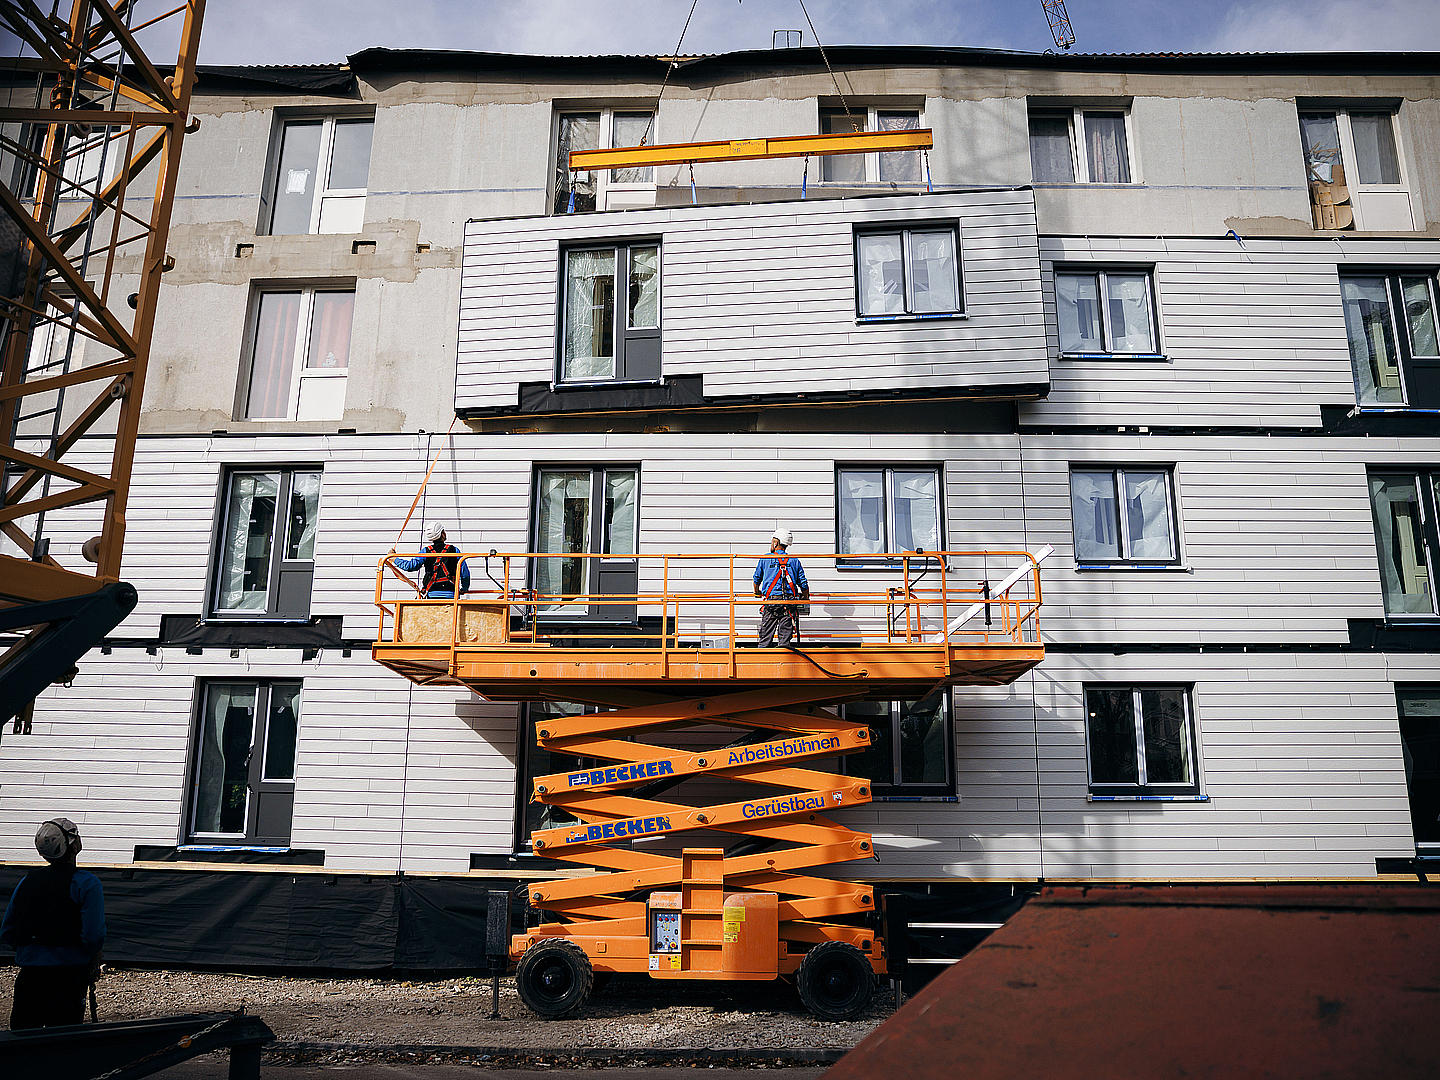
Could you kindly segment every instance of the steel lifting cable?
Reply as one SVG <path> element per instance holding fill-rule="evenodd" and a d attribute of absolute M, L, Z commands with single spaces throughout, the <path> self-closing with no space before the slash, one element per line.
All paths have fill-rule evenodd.
<path fill-rule="evenodd" d="M 799 4 L 809 26 L 834 85 L 842 107 L 851 123 L 853 129 L 858 131 L 864 129 L 854 127 L 854 116 L 846 100 L 822 42 L 805 6 L 804 0 L 799 0 Z"/>

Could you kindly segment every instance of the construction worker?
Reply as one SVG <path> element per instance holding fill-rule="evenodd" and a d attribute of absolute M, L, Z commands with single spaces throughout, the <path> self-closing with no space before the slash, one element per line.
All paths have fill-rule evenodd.
<path fill-rule="evenodd" d="M 762 648 L 774 647 L 776 636 L 781 647 L 788 646 L 793 636 L 798 639 L 798 603 L 809 600 L 809 585 L 800 561 L 788 555 L 787 550 L 793 540 L 792 530 L 778 527 L 771 537 L 770 555 L 759 559 L 753 577 L 754 595 L 763 599 L 758 645 Z"/>
<path fill-rule="evenodd" d="M 83 1023 L 86 990 L 98 972 L 105 933 L 102 885 L 94 875 L 76 868 L 76 859 L 82 848 L 78 827 L 69 818 L 57 817 L 41 824 L 35 836 L 35 847 L 49 865 L 31 872 L 17 885 L 0 926 L 0 940 L 15 949 L 19 972 L 15 981 L 10 1026 L 12 1030 Z"/>
<path fill-rule="evenodd" d="M 427 545 L 420 556 L 394 559 L 393 565 L 404 572 L 414 572 L 423 568 L 421 594 L 428 598 L 454 598 L 457 574 L 461 596 L 469 591 L 469 573 L 467 561 L 442 555 L 458 555 L 458 548 L 447 544 L 445 528 L 440 522 L 433 522 L 426 531 Z M 393 547 L 388 554 L 393 557 L 396 551 Z"/>

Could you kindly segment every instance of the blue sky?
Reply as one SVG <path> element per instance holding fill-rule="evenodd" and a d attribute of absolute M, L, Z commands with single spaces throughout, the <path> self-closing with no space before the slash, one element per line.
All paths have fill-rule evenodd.
<path fill-rule="evenodd" d="M 692 1 L 685 0 L 208 0 L 200 60 L 210 64 L 294 64 L 342 62 L 348 54 L 376 46 L 573 55 L 617 53 L 667 54 L 674 50 Z M 1080 53 L 1374 50 L 1440 50 L 1440 0 L 1215 0 L 1204 6 L 1181 0 L 1066 0 Z M 805 0 L 812 20 L 824 44 L 933 44 L 1043 51 L 1053 47 L 1040 0 Z M 770 47 L 773 29 L 801 29 L 807 46 L 815 43 L 798 0 L 699 0 L 681 51 L 710 53 Z M 139 0 L 139 19 L 173 8 L 173 0 Z M 0 30 L 0 55 L 15 55 L 15 40 Z M 159 41 L 147 43 L 157 57 L 169 57 Z"/>
<path fill-rule="evenodd" d="M 374 0 L 208 0 L 201 60 L 215 64 L 335 62 L 366 47 L 441 48 L 570 55 L 606 53 L 667 54 L 674 49 L 691 0 Z M 1440 50 L 1440 0 L 1224 0 L 1198 5 L 1186 0 L 1066 0 L 1077 41 L 1075 52 L 1390 50 Z M 1054 47 L 1039 0 L 805 0 L 812 20 L 824 44 L 936 44 L 1040 51 Z M 715 52 L 770 47 L 773 29 L 802 28 L 806 45 L 814 43 L 797 0 L 699 0 L 684 43 L 684 52 Z"/>

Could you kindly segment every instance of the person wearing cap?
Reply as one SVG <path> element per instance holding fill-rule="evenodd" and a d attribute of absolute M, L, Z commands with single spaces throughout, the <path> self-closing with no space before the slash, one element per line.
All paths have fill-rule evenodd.
<path fill-rule="evenodd" d="M 10 1026 L 14 1030 L 83 1023 L 86 990 L 98 968 L 106 933 L 101 882 L 92 874 L 76 868 L 76 859 L 83 846 L 76 824 L 61 816 L 42 823 L 35 836 L 35 846 L 48 865 L 27 874 L 16 887 L 0 926 L 0 941 L 15 949 L 19 972 L 15 981 Z"/>
<path fill-rule="evenodd" d="M 458 555 L 458 548 L 446 543 L 446 530 L 440 522 L 434 522 L 426 530 L 427 545 L 418 557 L 394 559 L 393 565 L 404 572 L 414 572 L 423 568 L 421 591 L 426 598 L 454 598 L 457 575 L 462 595 L 468 592 L 470 577 L 467 562 L 458 558 L 442 557 L 453 554 Z M 395 556 L 393 547 L 388 554 Z"/>
<path fill-rule="evenodd" d="M 788 528 L 779 528 L 772 534 L 770 553 L 758 561 L 753 577 L 754 595 L 763 599 L 758 645 L 762 648 L 775 647 L 777 635 L 781 647 L 789 645 L 792 635 L 798 637 L 798 612 L 796 603 L 809 600 L 809 585 L 800 561 L 789 556 L 787 550 L 793 541 L 793 533 Z"/>

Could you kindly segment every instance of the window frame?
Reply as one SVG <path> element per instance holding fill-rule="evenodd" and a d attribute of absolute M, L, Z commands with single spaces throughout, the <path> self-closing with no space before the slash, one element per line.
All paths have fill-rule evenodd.
<path fill-rule="evenodd" d="M 1168 571 L 1185 569 L 1174 463 L 1151 463 L 1133 462 L 1122 464 L 1099 462 L 1071 462 L 1067 471 L 1067 490 L 1072 521 L 1072 557 L 1077 571 L 1114 570 L 1139 571 L 1151 570 Z M 1124 476 L 1127 471 L 1140 472 L 1162 472 L 1166 479 L 1166 499 L 1173 555 L 1167 560 L 1142 559 L 1126 554 L 1131 541 L 1128 517 L 1124 512 Z M 1101 473 L 1110 472 L 1115 486 L 1116 532 L 1121 552 L 1117 558 L 1101 562 L 1082 562 L 1078 555 L 1079 542 L 1075 532 L 1076 519 L 1073 483 L 1075 473 Z"/>
<path fill-rule="evenodd" d="M 559 155 L 560 139 L 563 117 L 599 114 L 598 149 L 616 149 L 614 129 L 616 117 L 647 114 L 651 117 L 647 141 L 639 145 L 656 145 L 660 142 L 658 106 L 657 102 L 632 106 L 616 105 L 579 105 L 572 107 L 554 107 L 550 151 L 552 158 L 550 214 L 557 215 L 567 214 L 572 175 Z M 650 176 L 646 181 L 619 181 L 614 178 L 619 170 L 609 169 L 587 170 L 583 173 L 595 187 L 595 207 L 590 210 L 575 208 L 577 213 L 596 212 L 611 209 L 607 204 L 612 193 L 644 196 L 649 194 L 649 199 L 626 200 L 626 206 L 653 205 L 658 189 L 656 166 L 647 166 Z"/>
<path fill-rule="evenodd" d="M 1027 111 L 1027 152 L 1030 148 L 1030 120 L 1036 118 L 1066 119 L 1073 179 L 1069 181 L 1039 180 L 1034 177 L 1034 159 L 1032 153 L 1032 186 L 1084 186 L 1131 187 L 1142 184 L 1134 138 L 1131 106 L 1127 103 L 1110 106 L 1094 105 L 1049 105 L 1038 103 L 1030 105 Z M 1090 179 L 1088 154 L 1083 153 L 1083 141 L 1078 135 L 1084 131 L 1084 119 L 1090 114 L 1099 115 L 1119 114 L 1123 120 L 1123 129 L 1125 141 L 1125 161 L 1129 179 L 1125 181 L 1099 181 Z"/>
<path fill-rule="evenodd" d="M 854 292 L 854 317 L 857 324 L 967 319 L 962 227 L 958 219 L 944 218 L 936 220 L 896 222 L 892 223 L 876 222 L 856 223 L 852 228 L 852 273 Z M 938 233 L 948 231 L 953 239 L 957 311 L 915 312 L 908 310 L 912 306 L 911 253 L 911 235 L 917 233 Z M 900 313 L 865 313 L 861 311 L 862 295 L 860 242 L 864 237 L 896 235 L 900 236 L 901 255 L 904 278 L 904 301 L 906 310 Z"/>
<path fill-rule="evenodd" d="M 348 280 L 294 283 L 258 282 L 253 285 L 244 341 L 244 351 L 237 388 L 234 418 L 237 422 L 262 423 L 312 421 L 316 423 L 343 420 L 351 356 L 353 352 L 354 304 L 357 292 L 355 279 Z M 259 336 L 262 302 L 266 295 L 299 294 L 300 302 L 289 387 L 286 393 L 287 408 L 284 416 L 249 416 Z M 306 369 L 306 364 L 314 328 L 315 297 L 319 294 L 347 294 L 352 298 L 351 349 L 344 367 Z M 340 410 L 334 416 L 300 416 L 303 383 L 313 380 L 323 381 L 339 379 L 344 385 L 340 392 Z"/>
<path fill-rule="evenodd" d="M 828 155 L 820 157 L 818 183 L 838 186 L 879 185 L 902 187 L 925 187 L 923 174 L 915 180 L 893 180 L 883 175 L 882 151 L 870 151 L 862 154 Z M 857 113 L 863 109 L 865 113 L 865 132 L 880 132 L 879 119 L 880 114 L 915 115 L 917 130 L 926 128 L 925 109 L 920 105 L 850 104 L 850 113 Z M 831 179 L 826 174 L 835 158 L 850 158 L 862 156 L 864 177 L 860 179 Z M 825 134 L 826 118 L 836 116 L 846 117 L 847 110 L 837 105 L 821 104 L 817 110 L 817 132 Z M 889 151 L 885 153 L 914 153 L 920 159 L 921 151 Z"/>
<path fill-rule="evenodd" d="M 1301 146 L 1305 185 L 1308 193 L 1312 182 L 1321 182 L 1310 167 L 1309 150 L 1303 139 L 1305 118 L 1334 116 L 1342 165 L 1345 175 L 1345 185 L 1352 193 L 1349 202 L 1354 217 L 1353 224 L 1331 230 L 1319 228 L 1315 231 L 1368 231 L 1376 226 L 1365 223 L 1365 194 L 1403 194 L 1409 197 L 1410 228 L 1402 231 L 1414 231 L 1416 227 L 1413 189 L 1409 181 L 1398 107 L 1390 102 L 1366 104 L 1362 101 L 1345 104 L 1297 104 L 1297 129 L 1302 136 Z M 1398 184 L 1362 183 L 1359 179 L 1359 160 L 1354 139 L 1352 115 L 1383 115 L 1388 116 L 1395 153 Z"/>
<path fill-rule="evenodd" d="M 1058 357 L 1062 359 L 1115 359 L 1128 361 L 1163 362 L 1168 360 L 1162 340 L 1158 290 L 1153 266 L 1128 266 L 1113 264 L 1094 266 L 1060 263 L 1052 267 L 1052 284 L 1055 298 Z M 1062 275 L 1075 276 L 1093 276 L 1096 280 L 1101 328 L 1101 345 L 1112 346 L 1113 341 L 1107 276 L 1112 273 L 1144 276 L 1151 335 L 1154 350 L 1149 352 L 1122 352 L 1110 347 L 1094 352 L 1067 351 L 1061 338 L 1059 310 L 1059 279 Z"/>
<path fill-rule="evenodd" d="M 1416 743 L 1433 742 L 1440 743 L 1440 717 L 1434 718 L 1435 736 L 1415 739 L 1416 728 L 1427 719 L 1433 719 L 1417 713 L 1407 715 L 1407 702 L 1420 698 L 1432 698 L 1440 702 L 1440 683 L 1397 683 L 1395 687 L 1397 700 L 1397 718 L 1406 774 L 1407 800 L 1412 819 L 1412 830 L 1417 856 L 1440 857 L 1440 828 L 1435 821 L 1425 821 L 1427 837 L 1422 840 L 1418 820 L 1421 811 L 1417 803 L 1417 794 L 1429 802 L 1433 798 L 1432 791 L 1440 788 L 1440 776 L 1427 772 L 1423 789 L 1417 780 Z M 1411 729 L 1407 736 L 1407 726 Z"/>
<path fill-rule="evenodd" d="M 957 770 L 953 694 L 943 689 L 935 692 L 940 695 L 946 752 L 944 759 L 946 779 L 937 783 L 903 782 L 903 769 L 901 726 L 906 715 L 903 698 L 886 701 L 890 726 L 889 743 L 891 750 L 891 783 L 870 779 L 873 802 L 956 801 Z M 850 763 L 859 755 L 846 755 L 838 758 L 838 771 L 847 776 L 860 777 L 858 773 L 850 772 Z M 840 707 L 841 718 L 852 719 L 848 704 Z M 909 702 L 912 706 L 922 704 L 929 697 Z"/>
<path fill-rule="evenodd" d="M 1414 267 L 1381 267 L 1341 266 L 1337 275 L 1342 313 L 1347 312 L 1343 284 L 1348 280 L 1382 278 L 1384 283 L 1392 334 L 1396 348 L 1400 395 L 1400 401 L 1363 401 L 1358 361 L 1351 348 L 1350 355 L 1357 407 L 1367 410 L 1397 410 L 1440 406 L 1440 351 L 1433 355 L 1419 354 L 1415 351 L 1410 321 L 1406 314 L 1403 286 L 1404 280 L 1421 278 L 1426 281 L 1431 303 L 1431 317 L 1436 329 L 1437 343 L 1440 343 L 1440 279 L 1440 270 L 1432 265 L 1421 264 Z M 1348 318 L 1346 324 L 1347 349 L 1350 345 Z"/>
<path fill-rule="evenodd" d="M 294 801 L 299 769 L 298 750 L 305 709 L 304 679 L 300 678 L 222 678 L 196 680 L 186 774 L 187 782 L 182 833 L 185 844 L 220 844 L 237 847 L 289 846 L 293 835 Z M 197 827 L 197 817 L 201 809 L 200 788 L 205 720 L 211 694 L 217 687 L 254 687 L 254 710 L 246 769 L 247 802 L 244 829 L 239 832 L 204 831 Z M 266 774 L 270 761 L 270 737 L 275 688 L 295 686 L 295 745 L 292 751 L 292 776 L 288 778 L 267 778 Z M 289 804 L 289 827 L 284 835 L 260 833 L 260 802 L 267 796 Z"/>
<path fill-rule="evenodd" d="M 532 467 L 531 498 L 527 528 L 532 552 L 541 553 L 540 514 L 542 495 L 542 479 L 546 473 L 585 472 L 589 474 L 589 514 L 586 551 L 601 556 L 585 560 L 585 589 L 590 596 L 638 594 L 639 572 L 638 549 L 640 542 L 642 499 L 642 470 L 639 462 L 616 461 L 584 464 L 562 463 L 537 463 Z M 613 553 L 603 550 L 609 546 L 604 510 L 607 478 L 610 473 L 633 473 L 633 528 L 636 553 Z M 597 624 L 639 626 L 638 604 L 566 604 L 573 610 L 549 610 L 537 607 L 535 617 L 541 624 Z M 526 587 L 538 589 L 539 560 L 527 560 Z M 632 585 L 630 592 L 606 593 L 606 583 Z"/>
<path fill-rule="evenodd" d="M 1208 801 L 1201 764 L 1198 714 L 1195 704 L 1195 687 L 1192 682 L 1087 682 L 1082 685 L 1081 706 L 1083 714 L 1087 789 L 1087 801 Z M 1089 694 L 1092 690 L 1099 691 L 1131 690 L 1132 720 L 1134 724 L 1137 780 L 1134 785 L 1094 780 Z M 1146 690 L 1178 690 L 1182 696 L 1191 774 L 1190 782 L 1167 784 L 1148 784 L 1143 715 L 1141 693 Z"/>
<path fill-rule="evenodd" d="M 656 385 L 664 382 L 664 240 L 659 235 L 621 238 L 560 245 L 558 261 L 555 344 L 555 359 L 550 390 L 590 389 L 629 385 Z M 616 374 L 611 377 L 565 378 L 565 342 L 569 297 L 569 257 L 573 252 L 614 252 L 616 283 L 624 282 L 625 290 L 616 287 L 612 299 L 613 338 L 612 347 Z M 656 248 L 656 327 L 631 329 L 628 324 L 630 281 L 633 249 Z M 631 373 L 630 366 L 634 362 L 642 343 L 654 340 L 657 352 L 653 374 Z"/>
<path fill-rule="evenodd" d="M 1401 467 L 1386 465 L 1366 468 L 1366 495 L 1371 507 L 1377 559 L 1376 569 L 1380 585 L 1380 600 L 1386 622 L 1410 625 L 1440 625 L 1440 570 L 1435 563 L 1440 556 L 1440 493 L 1436 490 L 1440 482 L 1440 466 Z M 1419 531 L 1426 568 L 1431 604 L 1431 612 L 1392 612 L 1389 608 L 1389 599 L 1385 587 L 1385 546 L 1371 488 L 1371 482 L 1378 477 L 1408 478 L 1416 482 L 1417 506 L 1421 518 Z"/>
<path fill-rule="evenodd" d="M 295 475 L 316 474 L 320 479 L 320 488 L 316 498 L 316 542 L 324 500 L 324 470 L 322 464 L 294 463 L 271 465 L 245 463 L 221 468 L 211 531 L 212 548 L 209 559 L 202 622 L 308 623 L 312 617 L 315 560 L 313 548 L 310 560 L 285 558 L 291 523 L 289 508 Z M 220 606 L 219 592 L 223 578 L 223 564 L 226 553 L 224 543 L 230 521 L 231 492 L 234 478 L 242 475 L 278 475 L 276 510 L 270 533 L 270 552 L 266 583 L 266 606 L 262 609 L 225 608 Z M 309 579 L 305 610 L 286 611 L 280 607 L 280 578 L 283 573 L 302 575 L 308 571 Z M 284 521 L 283 535 L 279 524 Z M 286 507 L 282 520 L 281 507 Z"/>
<path fill-rule="evenodd" d="M 272 236 L 345 235 L 361 230 L 320 230 L 325 198 L 360 198 L 360 226 L 364 224 L 365 204 L 368 200 L 370 169 L 373 165 L 375 110 L 370 108 L 362 111 L 334 110 L 276 110 L 272 131 L 256 235 Z M 317 151 L 317 177 L 308 230 L 302 233 L 278 233 L 273 230 L 281 183 L 279 173 L 286 129 L 290 125 L 317 121 L 322 123 L 320 144 Z M 337 123 L 368 121 L 371 127 L 371 153 L 367 169 L 366 186 L 362 188 L 329 188 L 329 182 L 333 164 L 334 133 Z"/>
<path fill-rule="evenodd" d="M 847 472 L 884 472 L 884 525 L 886 541 L 894 534 L 893 472 L 934 472 L 936 479 L 936 493 L 937 535 L 942 546 L 941 551 L 948 549 L 945 513 L 946 495 L 944 464 L 934 462 L 910 463 L 866 463 L 847 462 L 835 464 L 833 476 L 834 506 L 835 568 L 841 570 L 873 570 L 882 569 L 901 570 L 905 562 L 899 558 L 888 558 L 877 555 L 842 555 L 841 477 Z M 919 567 L 912 565 L 912 570 L 918 572 Z"/>

